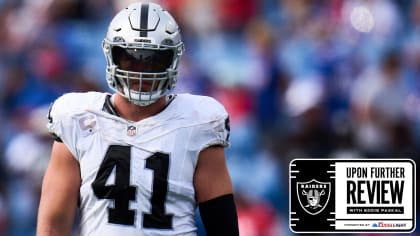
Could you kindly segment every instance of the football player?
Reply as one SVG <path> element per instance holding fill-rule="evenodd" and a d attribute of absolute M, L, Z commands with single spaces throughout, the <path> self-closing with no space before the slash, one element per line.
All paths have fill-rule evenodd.
<path fill-rule="evenodd" d="M 169 13 L 155 3 L 133 3 L 118 13 L 111 22 L 102 46 L 107 61 L 106 79 L 114 94 L 94 92 L 64 94 L 54 102 L 50 110 L 48 127 L 55 139 L 52 149 L 51 160 L 44 177 L 38 217 L 37 236 L 70 235 L 78 206 L 80 210 L 79 231 L 81 236 L 94 235 L 196 235 L 195 210 L 198 205 L 207 235 L 238 235 L 238 225 L 231 181 L 225 162 L 224 148 L 229 144 L 229 120 L 227 112 L 222 105 L 210 97 L 170 93 L 177 81 L 178 65 L 184 49 L 178 25 Z"/>

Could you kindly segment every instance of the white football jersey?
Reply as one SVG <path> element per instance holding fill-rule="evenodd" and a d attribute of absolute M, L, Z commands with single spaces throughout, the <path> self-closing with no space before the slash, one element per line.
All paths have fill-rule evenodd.
<path fill-rule="evenodd" d="M 80 198 L 80 236 L 133 235 L 196 235 L 195 216 L 196 205 L 193 178 L 199 152 L 205 148 L 214 145 L 228 146 L 229 126 L 228 114 L 221 104 L 209 97 L 186 94 L 178 94 L 164 110 L 153 116 L 137 122 L 131 122 L 110 113 L 105 107 L 108 93 L 89 92 L 87 93 L 72 93 L 66 94 L 56 100 L 50 110 L 48 127 L 51 133 L 56 134 L 69 149 L 80 164 L 81 179 Z"/>

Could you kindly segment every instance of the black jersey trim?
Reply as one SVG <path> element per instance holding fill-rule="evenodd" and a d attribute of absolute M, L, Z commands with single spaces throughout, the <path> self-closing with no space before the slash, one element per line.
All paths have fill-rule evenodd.
<path fill-rule="evenodd" d="M 121 116 L 119 114 L 113 105 L 111 101 L 111 96 L 112 95 L 108 94 L 105 99 L 105 100 L 102 110 L 109 113 L 110 114 L 117 116 Z"/>
<path fill-rule="evenodd" d="M 114 106 L 111 101 L 111 96 L 112 95 L 108 94 L 105 99 L 104 105 L 103 106 L 102 111 L 108 112 L 109 114 L 114 115 L 120 117 L 121 117 Z M 166 109 L 175 99 L 178 96 L 175 94 L 171 94 L 167 96 L 167 102 L 165 106 L 162 110 L 162 111 Z"/>

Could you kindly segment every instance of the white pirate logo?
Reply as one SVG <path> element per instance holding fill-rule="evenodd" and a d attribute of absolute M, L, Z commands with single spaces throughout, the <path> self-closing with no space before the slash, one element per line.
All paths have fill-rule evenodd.
<path fill-rule="evenodd" d="M 330 196 L 331 184 L 326 182 L 322 182 L 312 179 L 311 181 L 305 182 L 297 182 L 297 194 L 299 202 L 303 209 L 310 214 L 313 215 L 319 214 L 326 206 L 329 200 Z"/>
<path fill-rule="evenodd" d="M 302 194 L 306 196 L 307 196 L 308 205 L 305 205 L 305 208 L 309 208 L 315 210 L 323 206 L 319 204 L 320 200 L 320 197 L 324 195 L 325 193 L 325 191 L 323 189 L 320 193 L 317 189 L 313 190 L 309 190 L 308 194 L 305 190 L 302 190 Z"/>

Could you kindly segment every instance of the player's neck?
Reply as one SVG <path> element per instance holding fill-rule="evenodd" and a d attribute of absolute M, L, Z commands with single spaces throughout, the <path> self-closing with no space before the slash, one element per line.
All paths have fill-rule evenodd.
<path fill-rule="evenodd" d="M 147 118 L 156 114 L 160 112 L 165 108 L 166 104 L 166 97 L 163 97 L 159 99 L 154 103 L 151 104 L 147 106 L 139 106 L 134 104 L 130 102 L 125 98 L 118 94 L 115 94 L 114 105 L 120 116 L 125 119 L 128 120 L 136 122 Z"/>

